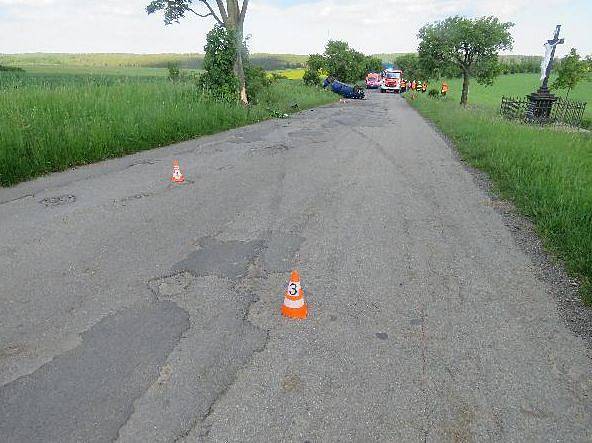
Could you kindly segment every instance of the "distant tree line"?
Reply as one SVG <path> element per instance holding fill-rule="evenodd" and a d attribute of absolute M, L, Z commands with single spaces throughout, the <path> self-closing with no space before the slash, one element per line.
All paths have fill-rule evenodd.
<path fill-rule="evenodd" d="M 542 60 L 542 56 L 500 56 L 497 69 L 500 74 L 535 73 L 540 73 L 540 68 Z M 398 66 L 405 72 L 405 76 L 411 78 L 425 78 L 426 74 L 422 70 L 419 63 L 419 59 L 418 55 L 414 53 L 400 55 L 394 59 L 394 64 Z M 462 73 L 460 69 L 454 66 L 450 66 L 442 70 L 441 76 L 449 78 L 457 77 L 461 77 Z M 558 67 L 560 60 L 555 60 L 554 69 Z"/>
<path fill-rule="evenodd" d="M 499 63 L 497 67 L 498 72 L 502 75 L 524 73 L 540 73 L 543 56 L 504 55 L 498 57 Z M 395 57 L 394 64 L 398 66 L 405 72 L 405 76 L 409 78 L 425 78 L 425 74 L 421 69 L 419 63 L 419 58 L 416 52 Z M 460 69 L 453 67 L 449 67 L 443 70 L 441 76 L 449 78 L 458 77 L 462 75 Z M 561 65 L 565 59 L 562 58 L 555 58 L 552 71 L 558 73 Z M 587 56 L 582 62 L 592 64 L 592 56 Z"/>
<path fill-rule="evenodd" d="M 4 71 L 5 72 L 23 72 L 25 71 L 21 68 L 12 66 L 8 66 L 0 65 L 0 72 Z"/>
<path fill-rule="evenodd" d="M 499 56 L 499 65 L 498 69 L 500 74 L 532 73 L 540 73 L 543 56 L 531 56 L 509 57 Z"/>

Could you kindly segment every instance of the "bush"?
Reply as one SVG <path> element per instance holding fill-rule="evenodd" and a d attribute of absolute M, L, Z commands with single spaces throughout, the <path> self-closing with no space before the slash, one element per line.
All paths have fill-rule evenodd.
<path fill-rule="evenodd" d="M 259 95 L 271 85 L 272 81 L 267 75 L 266 71 L 261 67 L 248 64 L 245 68 L 245 75 L 247 95 L 249 102 L 253 104 L 258 103 Z"/>
<path fill-rule="evenodd" d="M 216 25 L 207 35 L 206 41 L 204 61 L 204 69 L 207 71 L 199 77 L 199 84 L 204 92 L 218 99 L 225 101 L 234 102 L 238 100 L 239 81 L 237 77 L 234 73 L 234 66 L 236 58 L 237 45 L 234 33 L 220 25 Z"/>
<path fill-rule="evenodd" d="M 239 81 L 234 71 L 237 49 L 236 34 L 217 24 L 208 34 L 205 48 L 204 65 L 205 73 L 201 75 L 198 82 L 206 94 L 223 101 L 232 102 L 238 101 L 239 95 Z M 256 104 L 262 92 L 270 86 L 272 82 L 263 68 L 250 63 L 247 45 L 245 40 L 242 49 L 247 98 L 249 102 Z"/>
<path fill-rule="evenodd" d="M 440 95 L 440 91 L 439 91 L 436 89 L 429 89 L 428 94 L 429 97 L 438 98 Z"/>
<path fill-rule="evenodd" d="M 168 65 L 169 77 L 168 75 L 169 80 L 174 81 L 179 81 L 181 78 L 181 72 L 178 64 L 174 63 L 169 63 Z"/>
<path fill-rule="evenodd" d="M 306 85 L 313 86 L 320 86 L 321 82 L 321 78 L 319 73 L 318 70 L 307 69 L 304 74 L 303 77 L 303 81 Z"/>

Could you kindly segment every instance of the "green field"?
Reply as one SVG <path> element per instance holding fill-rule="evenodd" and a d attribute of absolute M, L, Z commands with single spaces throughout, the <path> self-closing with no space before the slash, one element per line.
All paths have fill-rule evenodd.
<path fill-rule="evenodd" d="M 499 109 L 502 96 L 524 97 L 528 94 L 537 90 L 541 83 L 538 74 L 514 74 L 510 75 L 503 75 L 497 78 L 492 86 L 483 86 L 473 81 L 470 85 L 469 100 L 469 104 Z M 585 115 L 585 119 L 592 122 L 592 81 L 581 81 L 569 94 L 569 99 L 583 101 L 588 103 Z M 450 87 L 449 96 L 452 100 L 460 101 L 462 85 L 462 80 L 459 78 L 447 80 Z M 565 97 L 567 90 L 552 91 L 558 96 Z M 440 88 L 440 83 L 434 81 L 431 87 Z M 554 80 L 552 77 L 550 83 Z"/>
<path fill-rule="evenodd" d="M 193 81 L 172 82 L 167 79 L 166 70 L 150 68 L 108 68 L 68 67 L 64 69 L 53 67 L 36 67 L 25 73 L 0 72 L 0 185 L 8 186 L 39 175 L 192 138 L 267 119 L 282 113 L 294 111 L 293 104 L 297 103 L 299 110 L 334 101 L 336 96 L 318 88 L 307 87 L 301 81 L 281 80 L 276 82 L 259 98 L 258 103 L 247 108 L 240 105 L 217 102 L 203 95 Z"/>
<path fill-rule="evenodd" d="M 0 64 L 22 67 L 26 69 L 41 65 L 46 66 L 79 67 L 127 68 L 131 67 L 142 68 L 167 68 L 169 64 L 176 64 L 185 69 L 201 69 L 203 65 L 203 54 L 192 53 L 188 54 L 138 54 L 98 53 L 88 54 L 32 53 L 30 54 L 0 54 Z M 255 66 L 260 66 L 267 70 L 288 69 L 304 67 L 308 56 L 291 54 L 276 54 L 254 53 L 249 55 L 249 59 Z"/>
<path fill-rule="evenodd" d="M 24 67 L 26 73 L 38 76 L 46 76 L 65 77 L 71 75 L 106 76 L 131 77 L 167 77 L 169 73 L 168 68 L 131 67 L 99 66 L 58 65 L 41 65 L 33 65 Z M 194 69 L 185 69 L 184 72 L 201 72 L 200 70 Z"/>
<path fill-rule="evenodd" d="M 493 87 L 471 86 L 469 98 L 470 105 L 465 109 L 458 105 L 460 81 L 450 81 L 451 93 L 446 99 L 435 99 L 419 94 L 411 103 L 420 112 L 435 123 L 456 145 L 462 157 L 472 165 L 488 173 L 498 193 L 514 202 L 519 210 L 533 221 L 547 248 L 563 261 L 571 275 L 578 277 L 582 284 L 581 293 L 586 303 L 592 303 L 592 135 L 588 131 L 581 132 L 529 126 L 502 120 L 497 113 L 501 95 L 524 95 L 537 87 L 537 75 L 516 74 L 500 77 Z M 582 83 L 570 96 L 583 100 L 592 100 L 592 83 Z"/>

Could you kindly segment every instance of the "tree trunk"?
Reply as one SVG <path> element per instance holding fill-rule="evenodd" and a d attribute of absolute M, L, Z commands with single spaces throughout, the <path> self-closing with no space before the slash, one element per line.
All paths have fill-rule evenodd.
<path fill-rule="evenodd" d="M 470 78 L 469 77 L 469 73 L 465 70 L 463 70 L 463 81 L 461 98 L 460 103 L 461 105 L 466 106 L 468 100 L 469 82 Z"/>
<path fill-rule="evenodd" d="M 244 70 L 243 58 L 242 55 L 243 41 L 242 24 L 241 26 L 241 30 L 237 32 L 237 37 L 239 45 L 237 56 L 235 64 L 235 73 L 239 79 L 240 97 L 241 102 L 245 105 L 249 104 L 248 103 L 248 99 L 246 91 L 246 80 Z"/>
<path fill-rule="evenodd" d="M 246 105 L 248 104 L 248 100 L 246 92 L 246 83 L 242 53 L 243 49 L 243 19 L 241 16 L 241 12 L 239 7 L 238 0 L 227 0 L 227 13 L 228 18 L 225 24 L 226 28 L 235 32 L 237 43 L 237 52 L 234 70 L 239 82 L 240 99 L 242 103 Z"/>

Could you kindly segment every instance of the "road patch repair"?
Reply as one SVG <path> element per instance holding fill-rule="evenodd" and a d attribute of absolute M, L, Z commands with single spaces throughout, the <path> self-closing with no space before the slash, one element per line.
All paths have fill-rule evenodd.
<path fill-rule="evenodd" d="M 36 371 L 5 386 L 0 390 L 0 432 L 3 441 L 16 442 L 51 441 L 113 441 L 117 436 L 117 431 L 128 419 L 133 409 L 133 401 L 139 397 L 157 380 L 160 369 L 189 326 L 189 315 L 174 303 L 167 301 L 159 301 L 120 311 L 104 318 L 82 335 L 82 344 L 73 350 L 56 358 Z"/>

